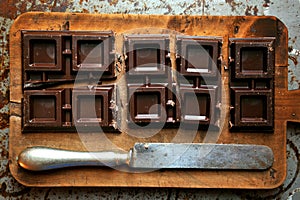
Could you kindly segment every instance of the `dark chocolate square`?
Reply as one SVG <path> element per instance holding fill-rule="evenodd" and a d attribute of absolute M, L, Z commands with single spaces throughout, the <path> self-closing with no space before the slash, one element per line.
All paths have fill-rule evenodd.
<path fill-rule="evenodd" d="M 240 120 L 244 122 L 249 121 L 261 121 L 263 122 L 267 120 L 267 96 L 255 96 L 247 95 L 245 96 L 241 96 L 240 99 L 241 106 L 240 107 Z"/>
<path fill-rule="evenodd" d="M 62 122 L 62 102 L 63 90 L 50 89 L 48 90 L 28 90 L 24 91 L 24 116 L 25 114 L 24 123 L 24 127 L 57 127 L 61 126 Z"/>
<path fill-rule="evenodd" d="M 89 126 L 108 126 L 111 122 L 112 118 L 112 114 L 110 108 L 110 103 L 112 99 L 112 93 L 113 87 L 111 86 L 101 87 L 96 87 L 92 89 L 84 88 L 75 88 L 73 91 L 73 95 L 72 99 L 73 105 L 73 116 L 75 125 L 88 127 Z"/>
<path fill-rule="evenodd" d="M 102 41 L 92 40 L 81 40 L 77 41 L 78 48 L 77 55 L 77 65 L 81 65 L 83 67 L 94 66 L 92 65 L 101 67 L 102 64 L 104 59 L 103 56 L 104 56 L 104 52 L 103 51 L 104 47 L 102 43 Z"/>
<path fill-rule="evenodd" d="M 216 96 L 216 88 L 203 88 L 181 87 L 180 90 L 182 100 L 181 105 L 181 109 L 182 121 L 186 123 L 192 123 L 197 124 L 208 125 L 215 122 Z"/>
<path fill-rule="evenodd" d="M 245 48 L 241 48 L 241 69 L 240 69 L 242 73 L 250 73 L 248 74 L 255 73 L 263 73 L 267 71 L 267 48 L 251 47 L 243 47 Z"/>
<path fill-rule="evenodd" d="M 208 77 L 216 76 L 218 71 L 219 71 L 220 63 L 218 59 L 220 55 L 220 51 L 221 43 L 222 39 L 218 37 L 213 37 L 215 38 L 210 37 L 188 36 L 177 36 L 177 43 L 176 41 L 177 49 L 177 53 L 179 58 L 179 62 L 177 62 L 177 68 L 180 73 L 187 76 L 210 76 Z"/>
<path fill-rule="evenodd" d="M 260 90 L 238 89 L 231 89 L 235 100 L 231 114 L 231 120 L 233 124 L 233 128 L 245 128 L 249 127 L 254 130 L 265 129 L 265 128 L 272 129 L 274 121 L 273 107 L 272 92 L 271 90 Z"/>
<path fill-rule="evenodd" d="M 30 65 L 41 66 L 55 66 L 56 64 L 56 59 L 57 55 L 56 50 L 57 46 L 56 45 L 56 41 L 54 40 L 45 40 L 39 39 L 41 40 L 35 39 L 31 40 L 30 41 Z"/>
<path fill-rule="evenodd" d="M 127 70 L 129 75 L 164 75 L 168 72 L 166 66 L 170 66 L 167 57 L 168 57 L 169 49 L 169 36 L 165 35 L 151 35 L 146 34 L 142 35 L 125 35 L 125 47 L 127 55 L 126 64 Z"/>
<path fill-rule="evenodd" d="M 129 85 L 129 120 L 136 123 L 151 122 L 149 121 L 156 122 L 165 122 L 165 118 L 163 114 L 165 111 L 166 98 L 165 93 L 166 90 L 164 86 L 158 85 L 145 86 L 143 85 Z"/>
<path fill-rule="evenodd" d="M 114 48 L 114 37 L 112 32 L 87 33 L 80 33 L 80 32 L 72 37 L 73 67 L 72 66 L 73 71 L 80 71 L 78 70 L 87 71 L 97 71 L 102 72 L 106 75 L 113 77 L 115 73 L 114 68 L 114 61 L 115 57 Z"/>
<path fill-rule="evenodd" d="M 211 46 L 192 45 L 188 45 L 187 48 L 187 62 L 188 62 L 186 70 L 188 72 L 208 73 L 211 69 L 212 57 L 212 51 L 213 47 Z"/>
<path fill-rule="evenodd" d="M 231 45 L 230 46 L 231 55 L 230 64 L 231 68 L 230 72 L 232 78 L 242 79 L 245 78 L 272 78 L 274 73 L 275 59 L 274 42 L 275 38 L 263 38 L 230 38 Z"/>
<path fill-rule="evenodd" d="M 104 109 L 103 100 L 103 96 L 98 95 L 92 96 L 94 95 L 85 95 L 87 96 L 82 95 L 77 97 L 78 115 L 77 120 L 81 121 L 100 122 L 103 120 L 103 112 L 105 108 Z M 93 105 L 95 106 L 90 106 Z"/>
<path fill-rule="evenodd" d="M 52 95 L 43 95 L 41 96 L 35 95 L 30 97 L 30 116 L 29 120 L 32 121 L 56 121 L 56 97 Z"/>
<path fill-rule="evenodd" d="M 147 71 L 145 72 L 152 71 L 158 71 L 160 60 L 160 46 L 157 44 L 137 44 L 135 45 L 134 46 L 135 51 L 134 49 L 135 60 L 134 62 L 136 67 L 135 68 L 136 71 L 141 71 L 139 72 Z"/>
<path fill-rule="evenodd" d="M 199 94 L 201 93 L 196 94 L 190 93 L 186 93 L 184 97 L 184 120 L 196 120 L 207 121 L 210 117 L 210 98 L 209 94 Z"/>
<path fill-rule="evenodd" d="M 134 116 L 135 114 L 135 119 L 146 119 L 150 118 L 151 119 L 155 119 L 159 118 L 161 114 L 158 104 L 160 104 L 160 93 L 158 92 L 136 92 L 134 97 L 135 99 L 134 101 L 136 102 Z"/>
<path fill-rule="evenodd" d="M 62 50 L 61 45 L 61 36 L 55 33 L 35 32 L 31 32 L 23 31 L 23 43 L 22 47 L 23 55 L 23 63 L 25 71 L 62 71 L 62 65 L 61 54 Z"/>

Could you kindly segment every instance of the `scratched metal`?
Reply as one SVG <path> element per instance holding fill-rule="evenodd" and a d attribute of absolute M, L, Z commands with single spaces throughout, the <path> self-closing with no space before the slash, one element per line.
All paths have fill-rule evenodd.
<path fill-rule="evenodd" d="M 100 13 L 156 14 L 196 15 L 274 15 L 283 21 L 289 29 L 289 89 L 294 89 L 297 85 L 293 83 L 300 81 L 300 67 L 298 63 L 300 54 L 300 0 L 294 0 L 285 1 L 265 0 L 188 0 L 184 1 L 180 0 L 104 0 L 100 1 L 92 0 L 29 0 L 25 1 L 11 0 L 1 0 L 0 3 L 0 151 L 1 155 L 0 162 L 0 199 L 115 199 L 293 199 L 293 195 L 299 197 L 300 179 L 299 173 L 300 169 L 299 161 L 300 157 L 300 124 L 290 124 L 287 132 L 288 136 L 287 143 L 288 169 L 287 178 L 284 184 L 277 189 L 269 190 L 232 190 L 170 189 L 114 188 L 26 188 L 15 181 L 10 174 L 8 168 L 8 132 L 9 127 L 8 120 L 9 111 L 8 107 L 9 95 L 9 73 L 8 36 L 10 27 L 16 17 L 25 12 L 30 11 Z"/>

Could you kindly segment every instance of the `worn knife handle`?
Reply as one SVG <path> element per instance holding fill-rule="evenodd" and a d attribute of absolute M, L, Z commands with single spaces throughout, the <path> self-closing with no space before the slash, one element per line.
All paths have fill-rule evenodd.
<path fill-rule="evenodd" d="M 32 171 L 42 171 L 46 170 L 62 168 L 76 166 L 111 166 L 109 167 L 117 166 L 129 163 L 130 157 L 131 152 L 127 153 L 122 153 L 115 151 L 93 152 L 82 152 L 66 150 L 57 149 L 45 147 L 29 147 L 22 151 L 18 157 L 18 164 L 25 169 Z"/>

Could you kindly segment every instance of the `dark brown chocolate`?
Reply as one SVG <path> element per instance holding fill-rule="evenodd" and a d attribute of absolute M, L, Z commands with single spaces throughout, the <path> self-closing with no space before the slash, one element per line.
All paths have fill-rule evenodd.
<path fill-rule="evenodd" d="M 24 31 L 23 38 L 23 62 L 25 71 L 62 71 L 61 60 L 61 35 L 55 34 L 51 35 L 47 34 L 28 34 Z"/>
<path fill-rule="evenodd" d="M 34 90 L 24 91 L 24 128 L 31 127 L 60 127 L 62 124 L 62 107 L 64 94 L 64 90 L 58 89 L 52 89 L 50 90 L 44 90 L 42 91 L 38 90 Z"/>
<path fill-rule="evenodd" d="M 216 102 L 215 104 L 216 98 L 216 91 L 218 89 L 213 87 L 209 88 L 202 87 L 202 88 L 180 87 L 181 99 L 181 108 L 182 122 L 189 123 L 204 125 L 214 124 L 216 119 L 215 116 Z"/>
<path fill-rule="evenodd" d="M 101 85 L 101 80 L 116 78 L 115 65 L 114 34 L 109 31 L 96 32 L 80 31 L 22 31 L 23 51 L 24 86 L 24 130 L 63 128 L 74 129 L 75 125 L 81 127 L 112 127 L 114 122 L 111 106 L 111 102 L 115 101 L 113 95 L 114 87 L 110 85 Z M 155 35 L 141 34 L 141 35 L 124 35 L 124 47 L 127 56 L 126 60 L 128 107 L 128 123 L 167 123 L 176 128 L 176 122 L 200 125 L 200 127 L 216 126 L 220 116 L 219 106 L 221 99 L 220 57 L 221 53 L 222 37 L 176 36 L 177 69 L 178 75 L 170 71 L 170 43 L 169 35 Z M 229 38 L 230 48 L 230 84 L 229 82 L 231 107 L 230 114 L 230 130 L 272 130 L 274 125 L 273 109 L 274 105 L 273 99 L 274 93 L 273 83 L 275 55 L 274 50 L 274 38 Z M 51 89 L 47 88 L 71 82 L 82 81 L 94 87 Z M 187 82 L 182 80 L 187 78 Z"/>
<path fill-rule="evenodd" d="M 77 78 L 88 79 L 95 76 L 97 80 L 106 79 L 110 79 L 115 78 L 115 67 L 114 34 L 110 31 L 93 32 L 83 31 L 22 31 L 22 40 L 24 77 L 24 81 L 27 83 L 38 81 L 47 82 L 55 80 L 68 80 Z"/>
<path fill-rule="evenodd" d="M 230 89 L 231 111 L 230 109 L 231 118 L 229 124 L 232 131 L 238 130 L 239 131 L 247 130 L 252 131 L 272 131 L 274 128 L 274 102 L 273 98 L 274 94 L 274 65 L 275 61 L 274 54 L 275 56 L 274 47 L 274 38 L 235 38 L 230 40 L 231 46 L 230 69 Z"/>
<path fill-rule="evenodd" d="M 114 75 L 114 59 L 115 59 L 113 50 L 114 46 L 114 41 L 112 32 L 102 32 L 101 34 L 97 33 L 81 34 L 74 34 L 72 42 L 73 60 L 73 70 L 76 71 L 80 70 L 87 71 L 102 71 L 111 75 Z"/>
<path fill-rule="evenodd" d="M 73 90 L 73 96 L 72 100 L 74 107 L 73 112 L 74 122 L 76 126 L 100 126 L 98 125 L 105 126 L 110 126 L 112 122 L 112 112 L 110 108 L 111 106 L 113 87 L 111 86 L 101 86 L 90 89 L 86 88 L 78 88 Z"/>
<path fill-rule="evenodd" d="M 165 110 L 166 104 L 166 90 L 165 86 L 161 85 L 132 85 L 128 85 L 129 105 L 129 121 L 136 123 L 165 122 L 166 120 Z"/>
<path fill-rule="evenodd" d="M 231 60 L 231 72 L 232 78 L 273 78 L 275 58 L 274 38 L 244 38 L 240 39 L 238 38 L 230 39 L 231 55 L 230 54 Z"/>
<path fill-rule="evenodd" d="M 231 90 L 232 95 L 232 99 L 234 99 L 234 102 L 232 110 L 231 122 L 233 123 L 233 129 L 237 129 L 254 130 L 272 130 L 274 122 L 273 110 L 274 104 L 273 106 L 272 90 L 254 90 L 236 89 Z"/>
<path fill-rule="evenodd" d="M 24 131 L 53 131 L 57 130 L 74 131 L 75 127 L 86 127 L 87 131 L 90 128 L 99 126 L 107 130 L 109 129 L 114 130 L 112 116 L 111 103 L 113 100 L 113 95 L 114 85 L 107 85 L 105 86 L 96 86 L 91 88 L 87 87 L 83 87 L 72 89 L 71 88 L 57 89 L 29 90 L 24 90 Z"/>
<path fill-rule="evenodd" d="M 219 71 L 220 66 L 220 62 L 219 58 L 222 38 L 218 37 L 210 37 L 188 36 L 177 36 L 176 40 L 177 50 L 177 55 L 179 58 L 179 62 L 177 65 L 178 71 L 182 74 L 188 76 L 216 76 Z"/>
<path fill-rule="evenodd" d="M 180 116 L 176 115 L 181 119 L 181 121 L 187 124 L 199 125 L 199 128 L 208 128 L 210 125 L 215 126 L 219 116 L 219 109 L 217 105 L 221 102 L 221 98 L 220 63 L 220 55 L 222 40 L 222 38 L 218 37 L 181 36 L 176 36 L 177 62 L 177 69 L 180 75 L 177 79 L 180 86 L 179 91 L 181 98 L 181 107 L 177 112 Z"/>
<path fill-rule="evenodd" d="M 167 74 L 169 69 L 169 39 L 169 35 L 151 35 L 144 34 L 140 35 L 125 35 L 125 45 L 127 57 L 126 62 L 127 70 L 129 75 L 160 75 Z"/>

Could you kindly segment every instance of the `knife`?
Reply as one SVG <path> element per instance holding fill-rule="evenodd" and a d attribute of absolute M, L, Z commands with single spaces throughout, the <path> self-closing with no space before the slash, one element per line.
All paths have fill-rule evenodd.
<path fill-rule="evenodd" d="M 123 165 L 128 165 L 130 168 L 145 169 L 178 168 L 197 169 L 244 170 L 266 170 L 272 166 L 274 158 L 272 150 L 268 147 L 263 145 L 222 144 L 184 143 L 136 143 L 132 149 L 128 152 L 120 151 L 85 152 L 82 152 L 58 149 L 46 147 L 28 147 L 20 153 L 17 159 L 20 166 L 25 169 L 33 171 L 41 171 L 68 167 L 81 166 L 107 166 L 111 167 Z"/>

